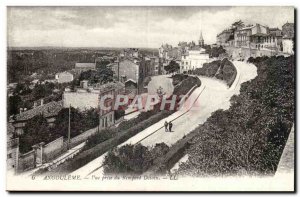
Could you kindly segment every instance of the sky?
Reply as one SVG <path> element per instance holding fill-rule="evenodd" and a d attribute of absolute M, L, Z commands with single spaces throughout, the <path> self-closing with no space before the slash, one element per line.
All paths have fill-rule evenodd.
<path fill-rule="evenodd" d="M 7 7 L 7 41 L 9 47 L 41 47 L 45 46 L 66 47 L 125 47 L 148 48 L 158 48 L 163 44 L 167 43 L 177 47 L 178 41 L 193 41 L 198 42 L 201 30 L 205 43 L 212 44 L 216 42 L 216 35 L 236 21 L 241 20 L 246 24 L 255 24 L 257 23 L 271 27 L 277 27 L 281 29 L 282 25 L 287 22 L 294 22 L 294 7 Z"/>

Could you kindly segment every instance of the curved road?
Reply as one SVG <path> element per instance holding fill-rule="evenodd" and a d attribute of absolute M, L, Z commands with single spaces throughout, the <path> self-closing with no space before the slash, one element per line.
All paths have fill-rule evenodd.
<path fill-rule="evenodd" d="M 134 144 L 139 142 L 144 145 L 153 146 L 157 143 L 163 142 L 170 146 L 197 127 L 200 124 L 204 123 L 213 112 L 220 109 L 228 109 L 230 106 L 230 98 L 234 95 L 239 93 L 241 84 L 255 78 L 257 75 L 257 70 L 255 66 L 244 62 L 234 61 L 233 63 L 237 70 L 237 75 L 233 84 L 230 88 L 222 81 L 216 79 L 204 77 L 199 77 L 201 81 L 201 86 L 195 89 L 194 91 L 185 103 L 193 103 L 193 107 L 190 111 L 189 108 L 183 108 L 183 110 L 178 111 L 164 119 L 142 131 L 119 146 L 122 146 L 126 144 Z M 91 175 L 101 176 L 103 173 L 102 163 L 106 154 L 104 154 L 71 174 L 79 174 L 83 176 L 93 176 Z M 163 125 L 165 121 L 169 121 L 172 120 L 173 126 L 172 132 L 165 132 Z"/>

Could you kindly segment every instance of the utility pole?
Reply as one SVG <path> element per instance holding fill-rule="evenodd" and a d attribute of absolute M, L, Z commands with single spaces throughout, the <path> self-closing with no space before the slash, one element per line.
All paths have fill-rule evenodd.
<path fill-rule="evenodd" d="M 100 111 L 101 113 L 100 104 L 98 107 L 98 115 L 99 119 L 98 126 L 98 132 L 100 132 L 101 116 Z M 100 101 L 100 98 L 99 99 Z"/>
<path fill-rule="evenodd" d="M 70 124 L 71 118 L 70 119 L 71 111 L 71 105 L 70 103 L 69 110 L 69 119 L 68 124 L 69 122 L 68 127 L 68 151 L 70 148 L 70 134 L 71 130 L 70 132 L 71 122 Z"/>
<path fill-rule="evenodd" d="M 119 71 L 120 61 L 118 56 L 117 63 L 118 61 L 118 81 L 120 81 L 120 80 L 119 73 L 120 75 Z"/>

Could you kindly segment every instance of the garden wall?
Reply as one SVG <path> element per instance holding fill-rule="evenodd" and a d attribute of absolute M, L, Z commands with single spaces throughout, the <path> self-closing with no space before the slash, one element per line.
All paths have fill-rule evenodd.
<path fill-rule="evenodd" d="M 19 158 L 18 163 L 18 167 L 17 172 L 21 172 L 35 168 L 36 159 L 35 156 L 35 151 L 33 150 L 24 154 L 20 154 L 18 160 Z"/>

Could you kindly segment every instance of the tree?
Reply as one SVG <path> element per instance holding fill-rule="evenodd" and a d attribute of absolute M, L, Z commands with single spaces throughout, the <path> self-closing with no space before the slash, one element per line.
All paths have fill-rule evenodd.
<path fill-rule="evenodd" d="M 235 29 L 241 28 L 245 26 L 243 21 L 239 20 L 237 21 L 236 21 L 231 25 L 232 29 L 237 30 Z"/>
<path fill-rule="evenodd" d="M 64 137 L 65 138 L 69 137 L 68 136 L 68 132 L 69 112 L 69 108 L 63 108 L 58 114 L 54 123 L 55 126 L 52 129 L 56 134 Z M 71 108 L 71 114 L 70 118 L 71 122 L 71 137 L 74 137 L 79 134 L 83 131 L 84 131 L 91 128 L 85 128 L 85 122 L 83 118 L 83 115 L 76 109 L 72 107 Z"/>
<path fill-rule="evenodd" d="M 107 65 L 111 63 L 109 60 L 103 60 L 101 61 L 97 61 L 96 64 L 96 69 L 102 69 L 107 68 Z"/>
<path fill-rule="evenodd" d="M 17 114 L 19 113 L 19 109 L 22 102 L 21 97 L 18 95 L 15 95 L 8 97 L 8 116 L 12 115 Z"/>
<path fill-rule="evenodd" d="M 115 115 L 115 119 L 117 120 L 124 116 L 125 114 L 125 110 L 121 109 L 116 110 L 114 111 Z"/>
<path fill-rule="evenodd" d="M 89 70 L 81 73 L 79 77 L 79 81 L 86 80 L 93 84 L 98 83 L 103 84 L 114 81 L 113 80 L 113 71 L 111 69 L 104 67 L 106 68 L 102 68 L 95 71 L 96 70 Z"/>
<path fill-rule="evenodd" d="M 169 73 L 173 73 L 179 71 L 180 67 L 178 63 L 177 62 L 172 60 L 169 64 L 170 65 L 165 66 L 164 69 Z"/>
<path fill-rule="evenodd" d="M 33 119 L 28 120 L 24 128 L 24 132 L 23 134 L 19 136 L 19 144 L 20 152 L 23 153 L 27 152 L 31 150 L 33 145 L 43 142 L 47 143 L 53 140 L 57 137 L 60 137 L 54 133 L 50 132 L 46 118 L 43 117 L 43 115 L 38 115 L 31 118 Z"/>
<path fill-rule="evenodd" d="M 154 148 L 146 147 L 140 144 L 134 145 L 128 144 L 109 152 L 104 161 L 104 172 L 109 174 L 110 173 L 114 173 L 137 174 L 141 174 L 147 171 L 153 164 L 153 160 L 164 155 L 169 151 L 169 147 L 163 143 L 159 143 L 161 144 L 156 144 Z"/>
<path fill-rule="evenodd" d="M 113 80 L 113 72 L 112 70 L 108 68 L 106 68 L 98 70 L 99 74 L 99 79 L 98 81 L 102 84 L 109 83 L 107 82 L 112 82 Z"/>

